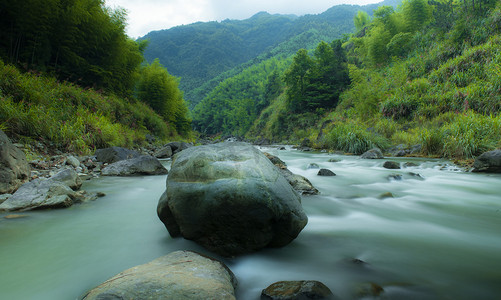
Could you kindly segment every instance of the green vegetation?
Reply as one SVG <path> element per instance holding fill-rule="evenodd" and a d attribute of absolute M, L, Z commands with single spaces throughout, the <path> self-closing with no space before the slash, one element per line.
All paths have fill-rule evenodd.
<path fill-rule="evenodd" d="M 104 6 L 104 0 L 42 0 L 10 1 L 1 0 L 0 6 L 0 128 L 13 136 L 27 140 L 39 139 L 53 144 L 61 150 L 87 153 L 93 149 L 108 146 L 138 146 L 144 142 L 146 135 L 154 135 L 160 141 L 182 137 L 187 138 L 192 134 L 189 113 L 176 79 L 157 63 L 141 67 L 144 49 L 148 43 L 132 41 L 125 33 L 126 15 L 122 9 L 112 10 Z M 155 86 L 158 98 L 152 97 L 151 86 Z"/>
<path fill-rule="evenodd" d="M 122 146 L 131 147 L 143 144 L 147 134 L 153 134 L 164 140 L 178 138 L 175 128 L 169 125 L 148 106 L 138 101 L 127 102 L 115 96 L 107 96 L 89 89 L 83 89 L 73 84 L 58 82 L 54 79 L 29 73 L 23 75 L 14 67 L 0 62 L 0 125 L 3 130 L 27 142 L 34 140 L 54 143 L 59 150 L 83 153 L 88 153 L 95 149 L 110 146 Z"/>
<path fill-rule="evenodd" d="M 377 9 L 371 22 L 365 23 L 364 13 L 357 14 L 354 19 L 358 30 L 343 46 L 348 52 L 347 56 L 350 85 L 340 94 L 338 103 L 333 103 L 312 114 L 306 105 L 297 109 L 287 106 L 287 99 L 296 94 L 299 101 L 308 101 L 308 95 L 304 92 L 310 82 L 305 87 L 287 80 L 287 72 L 283 75 L 287 83 L 284 93 L 272 101 L 255 122 L 246 137 L 299 143 L 303 138 L 309 138 L 318 147 L 359 154 L 373 147 L 387 148 L 392 145 L 421 145 L 422 154 L 450 158 L 469 159 L 489 150 L 501 147 L 501 5 L 495 1 L 429 2 L 418 0 L 406 0 L 396 9 L 384 6 Z M 304 78 L 311 75 L 303 67 L 315 59 L 302 50 L 294 58 L 293 68 L 298 75 L 296 83 L 305 83 Z"/>
<path fill-rule="evenodd" d="M 192 109 L 210 93 L 218 84 L 231 77 L 236 75 L 251 65 L 258 64 L 273 57 L 280 59 L 288 57 L 296 53 L 301 48 L 314 49 L 320 41 L 333 41 L 354 30 L 353 18 L 358 10 L 362 10 L 370 14 L 379 4 L 373 4 L 364 6 L 348 5 L 337 5 L 318 15 L 307 15 L 299 17 L 291 15 L 273 15 L 263 12 L 257 14 L 247 20 L 227 20 L 220 22 L 197 23 L 149 33 L 139 40 L 149 40 L 149 45 L 145 50 L 145 57 L 150 64 L 155 58 L 159 58 L 161 63 L 166 66 L 170 73 L 181 78 L 180 85 L 181 90 L 185 91 L 185 96 Z M 385 0 L 384 5 L 395 5 L 399 0 Z"/>
<path fill-rule="evenodd" d="M 151 65 L 147 64 L 142 68 L 140 78 L 137 87 L 137 98 L 141 101 L 147 104 L 166 121 L 174 125 L 177 131 L 182 134 L 186 134 L 190 132 L 191 128 L 191 121 L 188 117 L 188 109 L 183 99 L 182 93 L 178 87 L 178 79 L 168 73 L 166 69 L 161 65 L 157 58 Z"/>

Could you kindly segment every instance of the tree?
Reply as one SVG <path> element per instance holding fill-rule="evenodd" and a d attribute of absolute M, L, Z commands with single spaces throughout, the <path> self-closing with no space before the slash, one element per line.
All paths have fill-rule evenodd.
<path fill-rule="evenodd" d="M 292 111 L 296 112 L 300 112 L 306 108 L 303 100 L 306 96 L 307 76 L 313 64 L 313 61 L 309 55 L 306 49 L 299 49 L 293 59 L 293 63 L 286 72 L 284 76 L 284 82 L 288 85 L 287 94 L 289 105 Z"/>
<path fill-rule="evenodd" d="M 407 0 L 402 2 L 401 9 L 403 17 L 406 23 L 406 31 L 410 32 L 414 32 L 422 28 L 426 24 L 432 20 L 433 14 L 433 9 L 426 0 Z"/>
<path fill-rule="evenodd" d="M 354 18 L 354 24 L 357 32 L 361 31 L 364 27 L 368 25 L 370 21 L 370 18 L 367 12 L 363 11 L 358 11 Z"/>
<path fill-rule="evenodd" d="M 175 125 L 176 129 L 179 133 L 188 133 L 191 122 L 188 114 L 188 110 L 181 91 L 178 89 L 179 80 L 175 77 L 169 74 L 165 68 L 161 64 L 157 58 L 152 64 L 148 64 L 142 68 L 137 86 L 137 98 L 141 101 L 146 103 L 166 121 Z"/>

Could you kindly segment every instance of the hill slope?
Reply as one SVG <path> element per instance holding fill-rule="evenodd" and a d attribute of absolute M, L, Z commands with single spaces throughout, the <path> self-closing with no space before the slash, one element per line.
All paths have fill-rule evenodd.
<path fill-rule="evenodd" d="M 181 78 L 180 87 L 185 93 L 186 100 L 190 102 L 191 109 L 206 95 L 192 92 L 222 73 L 266 53 L 278 53 L 272 50 L 284 43 L 288 43 L 291 47 L 280 47 L 281 54 L 291 55 L 301 48 L 313 48 L 317 42 L 310 44 L 311 40 L 305 39 L 307 44 L 298 42 L 297 37 L 305 33 L 315 31 L 320 32 L 325 40 L 332 40 L 354 30 L 353 17 L 359 9 L 371 13 L 379 4 L 365 6 L 345 5 L 335 6 L 320 15 L 307 15 L 299 17 L 288 15 L 271 15 L 265 12 L 261 12 L 246 20 L 227 20 L 220 22 L 197 23 L 149 33 L 139 40 L 149 39 L 149 44 L 144 53 L 146 59 L 150 62 L 157 58 L 168 70 L 170 74 Z M 400 1 L 394 0 L 387 0 L 381 4 L 388 5 L 395 5 Z"/>

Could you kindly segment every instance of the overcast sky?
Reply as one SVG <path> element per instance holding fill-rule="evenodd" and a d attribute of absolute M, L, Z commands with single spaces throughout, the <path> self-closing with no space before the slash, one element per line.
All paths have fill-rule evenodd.
<path fill-rule="evenodd" d="M 128 13 L 128 20 L 127 34 L 134 38 L 146 35 L 149 31 L 167 29 L 179 25 L 184 25 L 193 23 L 199 21 L 219 21 L 227 19 L 246 19 L 258 12 L 265 11 L 271 13 L 304 15 L 305 14 L 317 14 L 322 12 L 335 5 L 342 4 L 357 4 L 361 5 L 380 2 L 383 0 L 105 0 L 106 6 L 113 8 L 120 7 L 125 8 Z"/>

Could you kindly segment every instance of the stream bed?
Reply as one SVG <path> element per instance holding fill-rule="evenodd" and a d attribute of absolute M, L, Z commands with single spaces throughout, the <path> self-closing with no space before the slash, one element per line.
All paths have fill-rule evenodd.
<path fill-rule="evenodd" d="M 0 213 L 0 299 L 19 300 L 71 300 L 123 270 L 149 261 L 177 250 L 194 250 L 223 260 L 234 273 L 239 281 L 237 300 L 259 300 L 261 290 L 275 282 L 283 280 L 320 280 L 342 299 L 499 299 L 501 292 L 501 175 L 462 172 L 448 161 L 416 158 L 392 158 L 380 160 L 363 160 L 355 156 L 301 152 L 288 148 L 284 150 L 269 148 L 260 149 L 282 158 L 292 172 L 306 176 L 319 191 L 321 195 L 301 197 L 309 222 L 296 240 L 284 248 L 264 250 L 253 254 L 227 259 L 222 259 L 191 242 L 180 238 L 172 239 L 156 214 L 157 201 L 165 189 L 166 176 L 136 177 L 131 178 L 103 177 L 84 182 L 83 190 L 104 192 L 106 196 L 95 201 L 60 210 L 23 212 L 27 217 L 16 219 L 3 218 L 9 213 Z M 397 170 L 384 169 L 382 164 L 387 160 L 416 164 Z M 318 169 L 307 169 L 312 162 L 337 174 L 332 178 L 317 176 Z M 380 286 L 385 290 L 376 297 L 374 286 Z"/>

